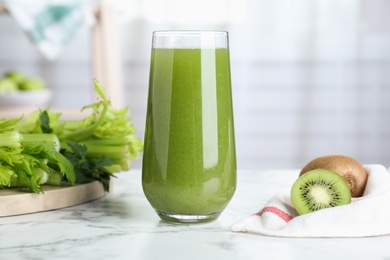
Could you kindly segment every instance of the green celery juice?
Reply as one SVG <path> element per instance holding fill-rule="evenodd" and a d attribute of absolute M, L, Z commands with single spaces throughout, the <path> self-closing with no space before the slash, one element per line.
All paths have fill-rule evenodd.
<path fill-rule="evenodd" d="M 206 49 L 161 49 L 152 49 L 150 80 L 143 160 L 143 175 L 142 180 L 144 192 L 147 198 L 156 211 L 186 215 L 219 214 L 226 206 L 234 194 L 236 186 L 236 162 L 230 74 L 229 53 L 228 48 Z"/>

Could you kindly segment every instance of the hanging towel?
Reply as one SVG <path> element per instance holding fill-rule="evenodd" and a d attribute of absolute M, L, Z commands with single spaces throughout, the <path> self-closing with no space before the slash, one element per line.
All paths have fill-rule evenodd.
<path fill-rule="evenodd" d="M 2 3 L 32 42 L 43 56 L 50 60 L 56 59 L 60 54 L 64 48 L 71 40 L 75 38 L 77 32 L 83 27 L 90 27 L 94 24 L 95 20 L 91 7 L 71 1 L 54 2 L 46 1 L 7 0 Z"/>
<path fill-rule="evenodd" d="M 261 210 L 254 214 L 240 220 L 231 226 L 232 231 L 239 232 L 247 232 L 261 235 L 283 237 L 298 237 L 302 238 L 309 237 L 363 237 L 385 235 L 390 234 L 390 174 L 384 166 L 376 164 L 370 165 L 363 165 L 368 174 L 368 179 L 364 194 L 361 198 L 352 198 L 351 204 L 316 211 L 308 214 L 299 215 L 294 208 L 290 199 L 289 190 L 276 195 L 267 202 Z"/>

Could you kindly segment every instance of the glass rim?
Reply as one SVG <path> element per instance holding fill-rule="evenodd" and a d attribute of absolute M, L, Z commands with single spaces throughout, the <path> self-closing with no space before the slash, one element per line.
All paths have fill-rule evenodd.
<path fill-rule="evenodd" d="M 152 43 L 152 49 L 167 48 L 228 48 L 229 45 L 228 42 L 229 35 L 227 31 L 207 30 L 161 30 L 153 32 Z"/>

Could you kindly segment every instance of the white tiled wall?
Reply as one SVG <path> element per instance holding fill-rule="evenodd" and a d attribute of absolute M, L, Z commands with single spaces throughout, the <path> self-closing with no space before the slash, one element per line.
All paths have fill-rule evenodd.
<path fill-rule="evenodd" d="M 352 156 L 364 163 L 380 163 L 390 167 L 390 47 L 390 19 L 384 10 L 390 11 L 390 1 L 359 1 L 359 5 L 351 1 L 296 1 L 303 5 L 286 6 L 280 4 L 292 1 L 254 1 L 247 1 L 246 19 L 232 24 L 216 24 L 211 28 L 229 30 L 230 35 L 238 167 L 243 168 L 299 168 L 316 156 L 339 153 Z M 42 59 L 9 17 L 2 15 L 0 19 L 0 72 L 16 67 L 29 73 L 37 73 L 44 77 L 55 92 L 52 105 L 80 107 L 90 100 L 91 73 L 89 65 L 88 31 L 83 31 L 56 62 L 49 62 Z M 143 137 L 146 106 L 151 33 L 157 29 L 183 29 L 185 25 L 157 24 L 137 20 L 121 25 L 121 51 L 123 55 L 123 72 L 126 103 L 129 105 L 139 137 Z M 136 161 L 133 167 L 140 167 L 140 161 Z"/>

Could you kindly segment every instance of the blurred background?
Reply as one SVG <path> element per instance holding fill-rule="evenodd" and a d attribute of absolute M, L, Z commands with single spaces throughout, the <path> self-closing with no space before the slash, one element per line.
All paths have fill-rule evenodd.
<path fill-rule="evenodd" d="M 15 18 L 15 14 L 4 8 L 0 13 L 0 75 L 12 69 L 41 77 L 52 94 L 48 105 L 61 111 L 76 111 L 93 100 L 92 79 L 98 75 L 97 65 L 105 77 L 117 77 L 116 81 L 102 80 L 103 85 L 114 89 L 113 95 L 117 104 L 128 106 L 139 138 L 143 139 L 146 109 L 152 32 L 156 30 L 173 29 L 193 29 L 224 30 L 229 31 L 238 168 L 242 169 L 301 168 L 310 160 L 321 155 L 342 154 L 351 156 L 363 163 L 380 163 L 390 167 L 390 1 L 383 0 L 197 0 L 118 0 L 105 2 L 89 1 L 76 1 L 87 8 L 97 20 L 93 23 L 85 23 L 77 27 L 77 32 L 55 57 L 48 57 L 26 36 L 25 29 Z M 99 22 L 99 13 L 110 9 L 108 33 L 96 37 L 93 30 Z M 105 50 L 107 55 L 113 59 L 108 62 L 101 58 L 99 64 L 99 46 L 95 46 L 98 39 L 109 42 Z M 0 107 L 0 117 L 26 112 L 20 109 Z M 141 159 L 133 163 L 134 168 L 141 168 Z M 75 116 L 78 112 L 71 112 L 68 117 Z M 71 1 L 59 1 L 68 5 Z M 13 1 L 0 2 L 6 5 Z"/>

